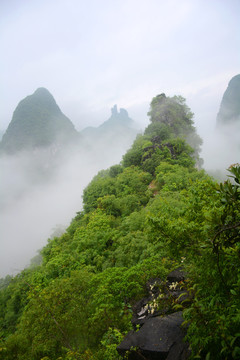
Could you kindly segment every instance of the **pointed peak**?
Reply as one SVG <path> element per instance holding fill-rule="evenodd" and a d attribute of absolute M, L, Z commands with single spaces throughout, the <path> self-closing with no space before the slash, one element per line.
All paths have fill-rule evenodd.
<path fill-rule="evenodd" d="M 43 87 L 38 88 L 32 95 L 29 96 L 32 96 L 42 98 L 50 98 L 54 99 L 53 95 L 45 88 Z"/>
<path fill-rule="evenodd" d="M 1 146 L 7 152 L 12 153 L 30 148 L 45 147 L 57 142 L 58 142 L 63 144 L 76 138 L 78 134 L 72 123 L 61 111 L 54 98 L 46 88 L 40 87 L 34 93 L 21 100 L 14 111 L 12 119 L 2 139 Z"/>
<path fill-rule="evenodd" d="M 128 114 L 127 110 L 123 108 L 120 108 L 119 113 L 118 110 L 116 103 L 111 109 L 111 116 L 114 117 L 121 118 L 125 117 L 127 118 L 129 117 Z"/>
<path fill-rule="evenodd" d="M 240 74 L 236 75 L 232 78 L 231 79 L 229 83 L 229 85 L 233 83 L 239 83 L 240 81 Z"/>
<path fill-rule="evenodd" d="M 36 94 L 50 94 L 50 93 L 47 89 L 43 87 L 41 87 L 37 88 L 37 90 L 33 93 Z"/>
<path fill-rule="evenodd" d="M 116 103 L 113 107 L 112 109 L 111 107 L 111 112 L 112 116 L 114 116 L 118 114 L 118 111 Z"/>

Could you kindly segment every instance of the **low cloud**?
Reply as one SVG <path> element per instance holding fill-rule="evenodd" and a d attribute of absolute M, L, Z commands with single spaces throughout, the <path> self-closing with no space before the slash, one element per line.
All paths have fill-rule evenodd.
<path fill-rule="evenodd" d="M 75 148 L 61 154 L 57 161 L 58 165 L 46 171 L 43 166 L 49 161 L 47 149 L 34 152 L 25 152 L 12 156 L 1 156 L 0 161 L 0 167 L 3 175 L 1 180 L 0 191 L 1 202 L 0 207 L 0 235 L 1 241 L 0 264 L 0 277 L 18 272 L 28 265 L 31 258 L 35 256 L 38 250 L 46 244 L 47 240 L 58 226 L 65 227 L 69 226 L 71 220 L 82 207 L 82 194 L 83 190 L 99 170 L 120 162 L 123 154 L 132 145 L 130 139 L 125 143 L 114 143 L 114 137 L 110 143 L 99 142 L 97 147 Z"/>

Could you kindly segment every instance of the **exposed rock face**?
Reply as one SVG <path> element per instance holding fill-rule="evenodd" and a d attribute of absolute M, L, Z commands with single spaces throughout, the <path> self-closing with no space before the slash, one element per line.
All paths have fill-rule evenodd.
<path fill-rule="evenodd" d="M 9 153 L 15 153 L 21 150 L 26 150 L 53 145 L 56 146 L 78 138 L 79 134 L 75 129 L 72 123 L 61 111 L 53 97 L 46 88 L 39 88 L 32 95 L 28 96 L 20 102 L 15 110 L 11 121 L 2 139 L 1 146 L 2 150 Z"/>
<path fill-rule="evenodd" d="M 149 280 L 146 285 L 149 295 L 136 303 L 132 308 L 133 312 L 132 323 L 136 330 L 140 327 L 140 331 L 130 331 L 118 347 L 119 354 L 123 356 L 130 351 L 129 360 L 152 359 L 183 360 L 187 359 L 190 354 L 187 343 L 184 342 L 185 330 L 181 327 L 183 320 L 181 311 L 172 313 L 172 304 L 181 304 L 190 301 L 189 293 L 184 288 L 184 283 L 187 275 L 179 268 L 173 271 L 168 275 L 167 280 L 164 282 L 159 278 Z"/>
<path fill-rule="evenodd" d="M 219 112 L 217 116 L 217 124 L 219 127 L 223 125 L 227 125 L 235 122 L 239 122 L 240 120 L 240 74 L 235 76 L 230 80 L 230 81 L 226 90 L 224 93 L 220 106 L 220 108 Z"/>
<path fill-rule="evenodd" d="M 157 359 L 176 360 L 186 360 L 189 356 L 188 345 L 184 341 L 185 334 L 181 326 L 183 320 L 181 312 L 177 312 L 163 317 L 154 317 L 147 320 L 138 332 L 131 331 L 117 348 L 120 355 L 124 356 L 124 354 L 132 348 L 136 348 L 128 355 L 128 360 L 140 360 L 144 359 L 153 360 Z"/>
<path fill-rule="evenodd" d="M 168 274 L 167 279 L 169 283 L 174 283 L 178 282 L 178 283 L 182 281 L 186 280 L 186 275 L 183 271 L 182 268 L 178 268 L 172 271 L 172 272 Z"/>
<path fill-rule="evenodd" d="M 159 278 L 152 279 L 147 282 L 146 286 L 148 290 L 148 295 L 140 300 L 133 306 L 132 311 L 133 309 L 132 323 L 135 329 L 140 325 L 141 326 L 150 318 L 154 316 L 164 315 L 171 311 L 172 303 L 181 304 L 184 300 L 185 304 L 188 300 L 190 301 L 189 295 L 184 287 L 184 283 L 186 276 L 182 269 L 178 268 L 171 272 L 167 277 L 167 281 L 165 283 Z"/>

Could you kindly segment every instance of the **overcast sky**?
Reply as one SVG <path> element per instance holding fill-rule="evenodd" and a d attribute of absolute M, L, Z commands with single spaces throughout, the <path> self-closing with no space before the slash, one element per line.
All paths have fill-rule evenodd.
<path fill-rule="evenodd" d="M 148 120 L 146 114 L 152 97 L 163 92 L 169 95 L 179 94 L 187 98 L 187 103 L 195 114 L 195 121 L 201 136 L 206 128 L 215 124 L 215 119 L 223 93 L 231 77 L 239 73 L 240 57 L 240 0 L 73 0 L 0 0 L 0 44 L 1 48 L 0 65 L 1 72 L 0 91 L 0 130 L 4 130 L 11 120 L 12 114 L 19 101 L 32 93 L 39 87 L 45 87 L 51 92 L 61 109 L 72 121 L 78 130 L 90 125 L 97 125 L 109 117 L 111 107 L 115 104 L 128 110 L 130 117 L 143 123 Z"/>

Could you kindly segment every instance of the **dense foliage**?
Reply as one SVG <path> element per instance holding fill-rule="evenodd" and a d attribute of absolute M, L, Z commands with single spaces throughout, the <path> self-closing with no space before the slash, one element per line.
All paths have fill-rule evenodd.
<path fill-rule="evenodd" d="M 0 282 L 0 321 L 1 327 L 0 360 L 25 360 L 120 359 L 115 348 L 131 328 L 132 305 L 146 294 L 146 282 L 152 278 L 159 277 L 164 280 L 169 272 L 180 265 L 184 267 L 189 276 L 188 289 L 194 296 L 184 313 L 188 328 L 187 338 L 192 350 L 192 358 L 209 359 L 238 359 L 240 355 L 240 230 L 240 167 L 236 164 L 229 169 L 233 180 L 219 185 L 202 170 L 198 170 L 195 164 L 199 161 L 199 146 L 201 142 L 193 127 L 192 114 L 181 97 L 168 98 L 163 94 L 153 99 L 149 113 L 151 122 L 143 135 L 138 136 L 130 150 L 126 153 L 121 164 L 99 172 L 83 192 L 84 209 L 78 213 L 64 234 L 49 240 L 41 252 L 43 264 L 30 267 L 13 278 L 8 277 Z M 195 148 L 189 146 L 191 141 L 197 141 Z"/>

